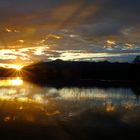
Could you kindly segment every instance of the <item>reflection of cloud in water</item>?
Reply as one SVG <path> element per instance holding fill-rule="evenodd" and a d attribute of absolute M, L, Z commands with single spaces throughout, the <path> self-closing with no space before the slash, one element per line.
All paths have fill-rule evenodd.
<path fill-rule="evenodd" d="M 80 117 L 81 113 L 87 112 L 88 111 L 94 113 L 100 113 L 102 112 L 111 113 L 115 112 L 119 114 L 121 112 L 122 117 L 128 112 L 134 110 L 140 106 L 140 101 L 136 99 L 136 98 L 131 89 L 117 88 L 118 89 L 111 88 L 107 89 L 95 88 L 66 88 L 58 89 L 51 87 L 39 87 L 30 83 L 27 83 L 23 81 L 22 85 L 15 86 L 8 84 L 2 85 L 0 88 L 0 105 L 1 109 L 2 117 L 5 122 L 14 121 L 30 121 L 36 123 L 52 124 L 52 123 L 57 124 L 56 120 L 67 121 L 71 118 Z M 7 81 L 9 80 L 11 79 L 7 79 Z M 5 104 L 3 107 L 3 103 Z"/>

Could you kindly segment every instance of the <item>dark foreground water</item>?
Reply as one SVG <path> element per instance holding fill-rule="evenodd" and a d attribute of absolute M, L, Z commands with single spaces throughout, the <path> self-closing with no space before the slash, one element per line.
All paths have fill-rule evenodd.
<path fill-rule="evenodd" d="M 92 87 L 88 88 L 80 87 L 69 87 L 58 88 L 45 86 L 41 87 L 37 85 L 26 82 L 19 78 L 11 78 L 7 79 L 1 79 L 0 82 L 0 139 L 55 139 L 65 140 L 78 139 L 100 139 L 104 138 L 111 139 L 139 139 L 140 135 L 140 99 L 139 94 L 140 90 L 137 86 L 137 88 L 104 88 Z"/>

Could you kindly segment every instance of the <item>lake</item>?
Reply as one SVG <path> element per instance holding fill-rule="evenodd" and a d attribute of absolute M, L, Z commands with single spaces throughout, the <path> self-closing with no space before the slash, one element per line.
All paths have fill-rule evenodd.
<path fill-rule="evenodd" d="M 0 122 L 1 138 L 5 137 L 10 139 L 12 136 L 18 138 L 30 138 L 30 136 L 41 138 L 48 137 L 52 139 L 73 139 L 77 138 L 84 139 L 92 139 L 93 137 L 96 139 L 101 138 L 100 134 L 109 138 L 122 138 L 140 136 L 138 131 L 140 128 L 140 88 L 129 87 L 125 88 L 121 87 L 114 88 L 110 86 L 111 87 L 106 88 L 98 87 L 64 87 L 58 88 L 45 85 L 46 86 L 41 86 L 25 81 L 18 77 L 16 78 L 0 78 Z"/>

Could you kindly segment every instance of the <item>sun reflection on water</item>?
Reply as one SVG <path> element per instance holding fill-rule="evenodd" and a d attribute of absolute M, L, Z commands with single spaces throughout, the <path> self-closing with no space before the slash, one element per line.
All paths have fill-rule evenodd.
<path fill-rule="evenodd" d="M 115 106 L 111 105 L 113 104 L 109 104 L 107 105 L 106 106 L 106 111 L 109 112 L 113 112 L 115 110 Z"/>
<path fill-rule="evenodd" d="M 23 85 L 23 80 L 19 77 L 15 77 L 17 78 L 5 79 L 1 79 L 0 82 L 0 87 L 3 86 L 19 86 Z"/>

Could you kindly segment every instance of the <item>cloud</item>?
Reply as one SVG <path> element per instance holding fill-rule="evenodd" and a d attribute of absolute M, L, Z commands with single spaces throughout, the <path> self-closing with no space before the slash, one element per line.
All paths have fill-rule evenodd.
<path fill-rule="evenodd" d="M 101 0 L 103 1 L 95 0 L 41 0 L 42 1 L 36 0 L 0 0 L 0 49 L 18 49 L 19 57 L 16 53 L 17 58 L 26 59 L 21 52 L 23 47 L 27 51 L 26 54 L 28 60 L 33 59 L 38 60 L 56 58 L 61 55 L 58 51 L 77 50 L 91 51 L 98 52 L 106 52 L 110 51 L 115 52 L 122 52 L 123 50 L 140 51 L 139 47 L 140 43 L 140 17 L 139 19 L 140 7 L 139 9 L 140 1 L 138 0 Z M 40 47 L 40 51 L 36 51 L 36 47 Z M 116 42 L 114 43 L 109 42 L 107 44 L 106 40 Z M 111 48 L 103 46 L 109 45 L 111 43 Z M 54 49 L 57 53 L 52 52 Z"/>

